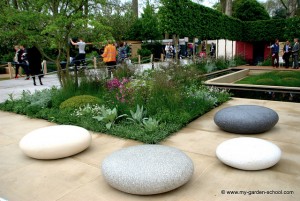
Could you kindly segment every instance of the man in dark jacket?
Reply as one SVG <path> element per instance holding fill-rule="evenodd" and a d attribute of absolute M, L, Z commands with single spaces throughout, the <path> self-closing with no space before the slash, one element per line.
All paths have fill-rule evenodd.
<path fill-rule="evenodd" d="M 287 40 L 283 48 L 283 59 L 285 62 L 285 68 L 289 68 L 289 61 L 292 49 L 292 48 L 289 41 Z"/>
<path fill-rule="evenodd" d="M 279 67 L 279 41 L 280 40 L 276 39 L 274 44 L 270 46 L 270 47 L 272 51 L 272 66 L 275 67 Z M 275 62 L 276 59 L 276 64 Z"/>
<path fill-rule="evenodd" d="M 294 41 L 294 45 L 292 49 L 293 62 L 294 64 L 293 68 L 298 69 L 299 67 L 298 59 L 299 55 L 299 45 L 298 38 L 295 38 Z"/>

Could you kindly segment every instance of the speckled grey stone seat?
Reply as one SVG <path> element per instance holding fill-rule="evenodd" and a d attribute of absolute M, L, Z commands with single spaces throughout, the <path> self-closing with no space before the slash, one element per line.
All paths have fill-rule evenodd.
<path fill-rule="evenodd" d="M 214 121 L 219 127 L 225 131 L 233 133 L 246 134 L 254 134 L 266 132 L 275 126 L 279 119 L 278 114 L 273 110 L 269 108 L 261 106 L 251 105 L 237 105 L 239 106 L 234 106 L 222 109 L 216 113 L 214 117 Z"/>
<path fill-rule="evenodd" d="M 102 172 L 105 179 L 109 185 L 121 191 L 132 194 L 147 195 L 163 193 L 177 188 L 189 181 L 193 174 L 194 168 L 192 160 L 185 154 L 181 151 L 175 148 L 159 145 L 139 145 L 122 149 L 113 153 L 104 159 L 102 163 Z"/>

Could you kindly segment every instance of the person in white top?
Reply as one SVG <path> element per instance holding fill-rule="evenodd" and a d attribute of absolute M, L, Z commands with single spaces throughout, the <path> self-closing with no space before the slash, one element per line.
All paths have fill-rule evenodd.
<path fill-rule="evenodd" d="M 80 65 L 81 62 L 85 67 L 86 65 L 85 58 L 86 54 L 85 50 L 85 46 L 88 45 L 92 44 L 93 43 L 88 43 L 84 42 L 82 38 L 79 38 L 79 42 L 74 42 L 71 38 L 70 40 L 72 45 L 77 45 L 79 49 L 79 54 L 72 60 L 71 64 L 75 64 L 76 67 Z"/>
<path fill-rule="evenodd" d="M 174 49 L 172 45 L 170 44 L 172 43 L 169 43 L 165 46 L 166 58 L 171 58 L 173 55 Z"/>

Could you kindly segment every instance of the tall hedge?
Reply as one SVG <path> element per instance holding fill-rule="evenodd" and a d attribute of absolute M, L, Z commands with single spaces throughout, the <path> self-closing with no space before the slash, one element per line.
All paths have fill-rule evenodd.
<path fill-rule="evenodd" d="M 280 40 L 284 40 L 285 36 L 285 34 L 286 20 L 263 20 L 259 21 L 251 21 L 243 22 L 245 30 L 244 33 L 246 33 L 244 36 L 244 41 L 275 41 L 273 40 L 277 38 Z"/>
<path fill-rule="evenodd" d="M 201 39 L 219 39 L 223 38 L 241 40 L 242 38 L 242 34 L 239 30 L 243 29 L 243 25 L 241 21 L 237 19 L 229 17 L 225 15 L 220 12 L 195 3 L 188 0 L 161 0 L 162 6 L 160 9 L 159 14 L 162 28 L 166 33 L 179 35 L 181 37 L 198 37 Z"/>
<path fill-rule="evenodd" d="M 189 38 L 197 37 L 201 39 L 224 39 L 246 41 L 271 41 L 277 38 L 281 40 L 290 39 L 296 37 L 300 37 L 300 19 L 299 17 L 282 20 L 272 20 L 250 21 L 246 22 L 238 19 L 227 16 L 220 12 L 195 3 L 188 0 L 161 0 L 162 5 L 159 12 L 161 27 L 165 33 L 178 35 L 181 37 L 191 37 Z"/>

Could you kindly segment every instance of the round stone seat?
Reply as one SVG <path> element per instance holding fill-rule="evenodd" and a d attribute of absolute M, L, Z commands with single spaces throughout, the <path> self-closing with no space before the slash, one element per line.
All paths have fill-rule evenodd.
<path fill-rule="evenodd" d="M 88 148 L 91 143 L 92 138 L 89 132 L 85 129 L 81 127 L 68 125 L 60 125 L 56 126 L 51 126 L 37 129 L 29 133 L 22 138 L 19 144 L 19 146 L 21 149 L 27 156 L 38 159 L 55 159 L 67 157 L 78 153 Z"/>
<path fill-rule="evenodd" d="M 139 145 L 122 149 L 113 153 L 104 159 L 102 163 L 102 172 L 105 179 L 109 185 L 121 191 L 132 194 L 147 195 L 163 193 L 177 188 L 189 181 L 193 174 L 194 170 L 194 166 L 192 160 L 185 154 L 181 151 L 175 148 L 159 145 Z"/>
<path fill-rule="evenodd" d="M 223 130 L 231 133 L 248 134 L 256 134 L 265 132 L 269 130 L 275 126 L 279 119 L 278 114 L 273 110 L 262 106 L 250 105 L 239 105 L 225 108 L 217 112 L 214 117 L 214 122 Z"/>
<path fill-rule="evenodd" d="M 268 141 L 260 139 L 247 137 L 239 137 L 241 138 L 236 138 L 224 141 L 217 147 L 216 152 L 217 158 L 225 164 L 232 167 L 243 170 L 259 170 L 266 169 L 275 165 L 279 161 L 281 156 L 281 152 L 280 148 L 276 145 Z"/>

